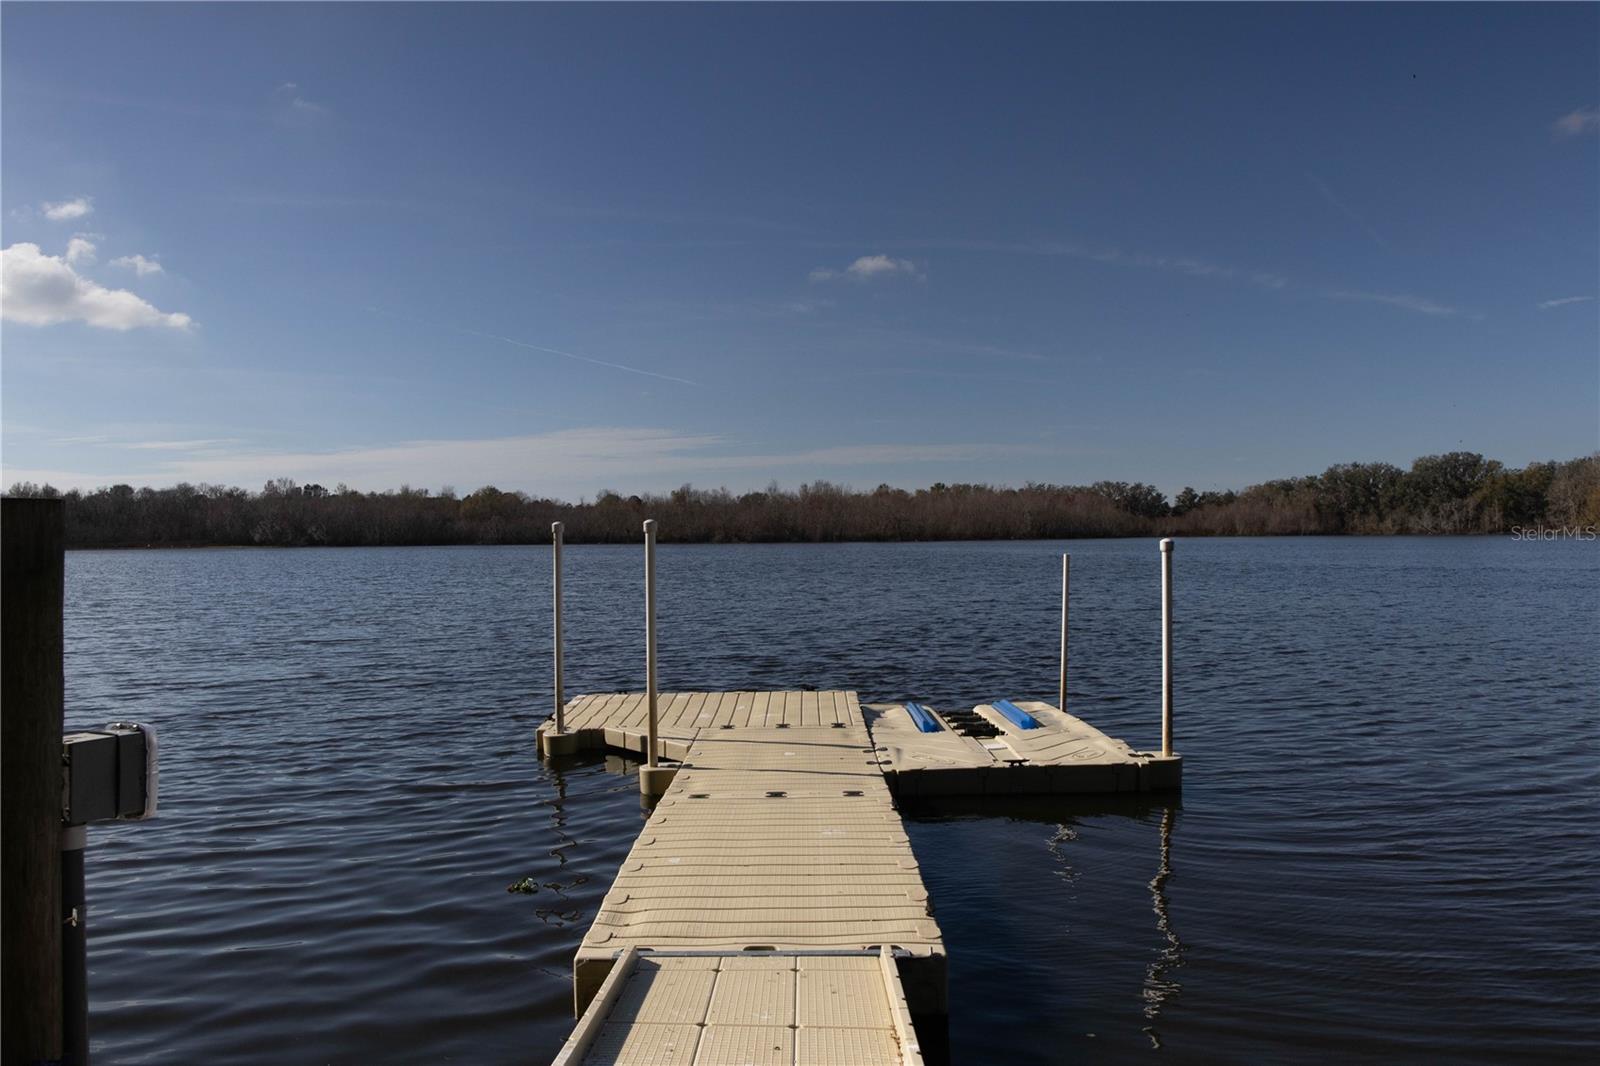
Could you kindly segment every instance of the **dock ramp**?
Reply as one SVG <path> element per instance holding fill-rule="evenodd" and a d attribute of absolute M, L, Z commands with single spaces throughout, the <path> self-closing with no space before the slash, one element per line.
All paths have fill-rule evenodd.
<path fill-rule="evenodd" d="M 919 1066 L 923 1063 L 892 951 L 768 952 L 645 952 L 625 947 L 554 1062 L 554 1066 L 870 1066 Z"/>

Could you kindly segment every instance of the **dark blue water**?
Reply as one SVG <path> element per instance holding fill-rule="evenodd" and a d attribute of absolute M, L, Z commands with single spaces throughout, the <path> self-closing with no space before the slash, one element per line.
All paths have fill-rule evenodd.
<path fill-rule="evenodd" d="M 1177 546 L 1177 738 L 1187 762 L 1181 806 L 1051 802 L 997 812 L 910 811 L 910 833 L 951 951 L 950 1049 L 954 1063 L 1118 1062 L 1157 1054 L 1188 1062 L 1332 1062 L 1367 1056 L 1400 1062 L 1592 1061 L 1599 1046 L 1600 545 L 1477 539 L 1186 540 Z M 594 759 L 557 772 L 536 760 L 532 730 L 549 709 L 548 549 L 447 548 L 73 553 L 67 558 L 68 723 L 138 718 L 160 728 L 163 796 L 157 821 L 91 829 L 89 868 L 93 1052 L 100 1063 L 544 1062 L 570 1031 L 569 960 L 644 815 L 621 762 Z M 1059 543 L 661 548 L 662 686 L 675 689 L 856 688 L 865 700 L 917 697 L 954 708 L 996 696 L 1054 698 Z M 1158 740 L 1158 552 L 1151 541 L 1073 542 L 1072 711 L 1137 745 Z M 643 649 L 638 549 L 568 549 L 568 692 L 640 687 Z M 505 891 L 524 876 L 541 884 L 532 897 Z"/>

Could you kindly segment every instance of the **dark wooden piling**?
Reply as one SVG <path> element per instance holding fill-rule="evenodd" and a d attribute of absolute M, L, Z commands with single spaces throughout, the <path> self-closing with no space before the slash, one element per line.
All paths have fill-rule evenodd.
<path fill-rule="evenodd" d="M 62 948 L 60 861 L 63 699 L 64 518 L 61 500 L 8 498 L 0 502 L 0 630 L 0 819 L 0 879 L 5 887 L 0 896 L 0 1063 L 8 1066 L 60 1060 L 63 1051 Z"/>

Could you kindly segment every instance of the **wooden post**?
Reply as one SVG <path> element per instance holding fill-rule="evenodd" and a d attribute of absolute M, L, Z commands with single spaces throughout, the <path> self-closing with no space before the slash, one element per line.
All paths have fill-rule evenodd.
<path fill-rule="evenodd" d="M 0 613 L 3 617 L 0 656 L 0 858 L 0 1063 L 6 1065 L 60 1060 L 63 1050 L 61 863 L 63 680 L 64 506 L 60 499 L 8 498 L 0 502 Z"/>
<path fill-rule="evenodd" d="M 1165 538 L 1160 541 L 1162 586 L 1162 740 L 1161 755 L 1167 757 L 1173 755 L 1172 632 L 1172 562 L 1173 542 L 1171 538 Z"/>
<path fill-rule="evenodd" d="M 552 525 L 553 563 L 554 696 L 554 718 L 555 732 L 559 734 L 564 731 L 564 682 L 562 614 L 562 568 L 563 524 L 555 521 Z"/>
<path fill-rule="evenodd" d="M 1058 694 L 1058 709 L 1064 713 L 1067 711 L 1068 638 L 1068 614 L 1070 567 L 1070 554 L 1064 553 L 1062 557 L 1061 624 L 1060 645 L 1060 664 Z"/>

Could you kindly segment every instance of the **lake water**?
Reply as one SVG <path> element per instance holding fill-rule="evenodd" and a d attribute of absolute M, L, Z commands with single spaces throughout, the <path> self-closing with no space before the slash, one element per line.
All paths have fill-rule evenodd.
<path fill-rule="evenodd" d="M 953 1063 L 1121 1062 L 1159 1054 L 1183 1062 L 1419 1062 L 1592 1061 L 1599 1043 L 1600 544 L 1474 539 L 1183 540 L 1176 551 L 1176 738 L 1186 761 L 1182 803 L 1120 806 L 1061 800 L 1003 812 L 909 811 L 907 825 L 950 950 L 950 1050 Z M 163 792 L 157 821 L 92 828 L 88 853 L 93 1053 L 99 1063 L 543 1063 L 571 1030 L 569 961 L 643 818 L 634 779 L 599 757 L 556 771 L 536 759 L 533 729 L 550 708 L 548 548 L 444 548 L 70 553 L 67 562 L 68 725 L 133 717 L 160 728 Z M 1158 552 L 1145 541 L 669 547 L 659 549 L 663 689 L 856 688 L 864 700 L 920 698 L 942 707 L 1054 695 L 1059 551 L 1073 552 L 1072 711 L 1137 746 L 1157 743 L 1159 718 Z M 568 550 L 568 693 L 642 688 L 641 550 L 574 546 Z M 524 876 L 543 886 L 532 897 L 505 891 Z"/>

